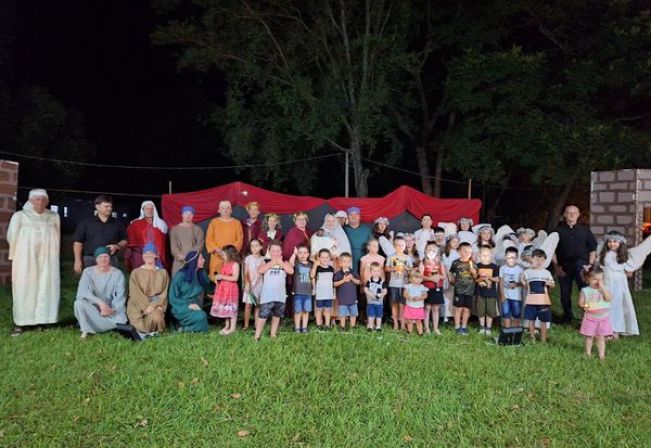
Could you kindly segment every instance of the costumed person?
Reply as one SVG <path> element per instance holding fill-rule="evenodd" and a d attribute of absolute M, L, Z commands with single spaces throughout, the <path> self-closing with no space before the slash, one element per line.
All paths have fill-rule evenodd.
<path fill-rule="evenodd" d="M 153 202 L 148 200 L 143 202 L 140 209 L 140 217 L 132 221 L 127 229 L 128 241 L 127 249 L 125 252 L 125 261 L 128 271 L 138 268 L 143 264 L 142 252 L 145 244 L 155 244 L 158 254 L 157 263 L 159 267 L 165 267 L 167 263 L 166 258 L 166 243 L 168 227 L 166 223 L 159 216 L 156 208 Z"/>
<path fill-rule="evenodd" d="M 477 240 L 477 235 L 473 231 L 473 226 L 474 222 L 471 218 L 463 217 L 459 220 L 457 228 L 458 228 L 457 234 L 461 243 L 465 242 L 474 245 Z"/>
<path fill-rule="evenodd" d="M 628 279 L 634 271 L 642 267 L 646 258 L 651 252 L 651 237 L 647 237 L 639 246 L 628 249 L 626 238 L 621 232 L 611 231 L 606 233 L 599 257 L 599 261 L 604 271 L 605 287 L 611 292 L 612 296 L 610 315 L 610 320 L 612 324 L 613 337 L 617 339 L 620 335 L 639 335 L 639 331 L 635 309 L 628 283 Z"/>
<path fill-rule="evenodd" d="M 310 243 L 311 232 L 307 229 L 308 215 L 304 212 L 296 212 L 293 216 L 294 225 L 286 234 L 282 243 L 282 256 L 284 260 L 288 260 L 293 254 L 295 249 L 303 245 L 309 247 Z"/>
<path fill-rule="evenodd" d="M 525 247 L 533 244 L 533 241 L 536 236 L 536 232 L 530 228 L 519 227 L 515 232 L 518 239 L 518 252 L 521 254 Z"/>
<path fill-rule="evenodd" d="M 112 200 L 109 196 L 101 195 L 94 200 L 95 216 L 82 220 L 78 225 L 73 236 L 74 272 L 80 275 L 84 267 L 92 266 L 95 262 L 94 251 L 101 246 L 105 246 L 109 249 L 111 257 L 111 264 L 115 267 L 119 267 L 117 252 L 127 247 L 127 233 L 122 223 L 112 216 L 113 205 Z"/>
<path fill-rule="evenodd" d="M 320 249 L 325 248 L 330 250 L 333 258 L 337 258 L 341 253 L 351 253 L 351 247 L 346 234 L 336 218 L 334 214 L 326 214 L 324 218 L 323 224 L 319 230 L 312 235 L 310 243 L 311 255 L 313 259 L 318 253 Z"/>
<path fill-rule="evenodd" d="M 76 299 L 74 303 L 74 313 L 80 327 L 82 340 L 92 334 L 107 332 L 115 329 L 118 325 L 127 323 L 126 304 L 125 277 L 121 270 L 111 266 L 110 253 L 109 249 L 104 246 L 100 246 L 95 251 L 96 264 L 83 270 L 77 290 Z"/>
<path fill-rule="evenodd" d="M 180 269 L 182 269 L 187 258 L 187 254 L 191 252 L 196 252 L 200 253 L 203 249 L 204 243 L 204 233 L 201 227 L 193 222 L 196 210 L 192 207 L 187 205 L 182 207 L 181 211 L 182 217 L 182 222 L 172 227 L 169 232 L 170 248 L 173 258 L 172 279 Z"/>
<path fill-rule="evenodd" d="M 390 231 L 388 227 L 390 223 L 389 219 L 384 217 L 379 217 L 374 221 L 374 225 L 372 231 L 372 237 L 378 240 L 378 243 L 380 247 L 379 254 L 385 258 L 389 257 L 395 254 L 395 250 L 393 244 L 393 239 L 394 235 L 393 231 Z"/>
<path fill-rule="evenodd" d="M 265 216 L 262 226 L 261 232 L 258 239 L 262 242 L 263 246 L 262 254 L 268 259 L 268 246 L 271 241 L 277 241 L 282 243 L 283 239 L 284 239 L 279 216 L 274 213 L 267 213 Z"/>
<path fill-rule="evenodd" d="M 208 324 L 207 315 L 202 308 L 204 293 L 211 285 L 209 277 L 204 268 L 205 261 L 200 252 L 195 251 L 191 251 L 186 254 L 183 266 L 173 278 L 169 291 L 169 302 L 171 309 L 171 314 L 180 326 L 179 330 L 185 332 L 208 332 Z"/>
<path fill-rule="evenodd" d="M 12 335 L 21 335 L 24 326 L 30 326 L 57 323 L 60 298 L 60 219 L 58 214 L 46 208 L 49 202 L 48 193 L 42 189 L 34 189 L 29 192 L 28 201 L 23 208 L 12 216 L 7 230 L 7 239 L 9 246 L 8 258 L 12 261 L 12 288 L 14 329 Z"/>
<path fill-rule="evenodd" d="M 219 216 L 213 219 L 208 226 L 205 239 L 207 251 L 210 255 L 209 274 L 210 278 L 214 281 L 216 276 L 219 272 L 222 264 L 221 249 L 229 245 L 234 246 L 238 252 L 242 249 L 244 236 L 242 226 L 239 220 L 232 217 L 232 207 L 230 201 L 221 201 L 219 204 Z"/>
<path fill-rule="evenodd" d="M 339 210 L 334 214 L 337 219 L 339 223 L 342 228 L 346 225 L 348 221 L 348 217 L 346 211 L 344 210 Z"/>
<path fill-rule="evenodd" d="M 416 230 L 413 236 L 416 243 L 416 248 L 421 259 L 425 258 L 425 248 L 429 241 L 435 241 L 435 235 L 434 230 L 432 227 L 433 223 L 432 216 L 426 213 L 422 215 L 420 220 L 422 228 Z"/>
<path fill-rule="evenodd" d="M 244 236 L 241 254 L 244 255 L 248 250 L 250 241 L 259 237 L 262 232 L 262 223 L 259 218 L 260 212 L 259 203 L 254 201 L 246 204 L 245 208 L 249 216 L 241 221 Z"/>
<path fill-rule="evenodd" d="M 131 272 L 129 280 L 129 297 L 127 303 L 127 315 L 130 323 L 140 334 L 141 338 L 146 337 L 165 330 L 165 313 L 168 303 L 168 293 L 169 277 L 167 271 L 158 266 L 156 262 L 158 255 L 156 246 L 149 242 L 143 249 L 142 253 L 143 265 Z"/>

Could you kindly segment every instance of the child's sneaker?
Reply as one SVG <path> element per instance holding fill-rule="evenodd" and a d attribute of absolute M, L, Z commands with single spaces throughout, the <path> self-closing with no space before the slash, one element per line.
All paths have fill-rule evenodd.
<path fill-rule="evenodd" d="M 467 328 L 463 328 L 462 326 L 461 331 L 461 335 L 466 336 L 470 335 L 469 334 L 469 332 Z"/>
<path fill-rule="evenodd" d="M 380 332 L 382 331 L 382 327 L 380 326 L 376 327 L 375 330 L 376 332 Z"/>
<path fill-rule="evenodd" d="M 301 333 L 309 333 L 309 331 L 307 327 L 301 329 Z"/>
<path fill-rule="evenodd" d="M 295 328 L 295 333 L 302 333 L 302 329 L 300 328 Z"/>
<path fill-rule="evenodd" d="M 317 325 L 316 327 L 317 331 L 319 331 L 323 330 L 323 327 L 321 325 Z"/>
<path fill-rule="evenodd" d="M 463 334 L 463 328 L 460 327 L 456 329 L 455 332 L 455 333 L 460 335 Z"/>
<path fill-rule="evenodd" d="M 492 333 L 491 329 L 487 327 L 486 326 L 484 334 L 487 336 L 490 336 Z"/>

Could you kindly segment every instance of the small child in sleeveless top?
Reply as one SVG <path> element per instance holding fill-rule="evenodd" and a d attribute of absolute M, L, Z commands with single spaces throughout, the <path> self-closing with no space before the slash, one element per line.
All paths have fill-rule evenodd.
<path fill-rule="evenodd" d="M 609 314 L 610 303 L 612 299 L 611 293 L 605 288 L 603 271 L 598 267 L 594 267 L 586 274 L 588 285 L 580 291 L 578 306 L 584 309 L 584 314 L 580 330 L 585 339 L 585 355 L 592 358 L 592 350 L 593 344 L 596 339 L 599 358 L 604 360 L 606 346 L 605 337 L 613 335 Z"/>

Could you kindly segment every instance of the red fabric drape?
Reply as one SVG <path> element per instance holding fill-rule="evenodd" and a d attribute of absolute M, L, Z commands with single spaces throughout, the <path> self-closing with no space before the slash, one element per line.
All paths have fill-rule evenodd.
<path fill-rule="evenodd" d="M 361 217 L 363 222 L 371 222 L 381 216 L 391 219 L 407 211 L 418 218 L 425 213 L 431 214 L 435 223 L 440 222 L 455 222 L 462 217 L 469 217 L 478 223 L 481 201 L 477 199 L 439 199 L 424 194 L 408 186 L 402 186 L 382 198 L 334 198 L 327 200 L 309 196 L 296 196 L 273 192 L 241 182 L 235 182 L 221 186 L 193 192 L 163 195 L 162 202 L 163 217 L 170 227 L 181 221 L 181 207 L 188 204 L 196 209 L 195 220 L 199 222 L 213 217 L 217 214 L 218 202 L 226 199 L 233 205 L 245 206 L 250 201 L 259 201 L 261 210 L 266 213 L 289 214 L 298 211 L 307 211 L 325 204 L 336 210 L 356 206 L 361 208 Z"/>

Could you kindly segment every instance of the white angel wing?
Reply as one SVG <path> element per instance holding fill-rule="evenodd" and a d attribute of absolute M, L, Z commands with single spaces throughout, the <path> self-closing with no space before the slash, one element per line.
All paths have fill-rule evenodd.
<path fill-rule="evenodd" d="M 495 245 L 495 259 L 498 264 L 504 260 L 505 256 L 505 248 L 506 250 L 505 241 L 505 236 L 514 233 L 511 227 L 507 225 L 502 225 L 497 231 L 493 238 Z"/>
<path fill-rule="evenodd" d="M 547 257 L 545 263 L 544 267 L 548 268 L 552 261 L 552 258 L 555 252 L 557 246 L 559 242 L 559 234 L 556 232 L 552 232 L 547 236 L 538 249 L 540 249 L 544 251 Z"/>
<path fill-rule="evenodd" d="M 631 272 L 636 270 L 642 267 L 647 257 L 651 252 L 651 236 L 649 236 L 641 243 L 637 246 L 633 247 L 628 250 L 629 258 L 625 265 L 625 271 Z"/>
<path fill-rule="evenodd" d="M 457 225 L 454 223 L 450 223 L 440 222 L 439 221 L 438 226 L 444 229 L 446 237 L 457 233 Z"/>
<path fill-rule="evenodd" d="M 473 245 L 476 243 L 477 239 L 477 235 L 474 233 L 470 231 L 459 231 L 458 234 L 459 240 L 461 243 L 465 242 Z"/>
<path fill-rule="evenodd" d="M 380 236 L 378 240 L 380 246 L 385 254 L 387 258 L 393 256 L 396 252 L 394 247 L 385 236 Z"/>
<path fill-rule="evenodd" d="M 537 235 L 537 236 L 532 242 L 533 246 L 536 248 L 541 248 L 542 245 L 547 238 L 548 236 L 547 232 L 543 230 L 540 230 Z"/>

